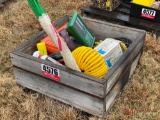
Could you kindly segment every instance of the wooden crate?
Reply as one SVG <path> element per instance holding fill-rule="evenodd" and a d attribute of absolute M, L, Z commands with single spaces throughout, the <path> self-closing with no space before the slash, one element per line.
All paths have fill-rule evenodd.
<path fill-rule="evenodd" d="M 85 74 L 81 72 L 75 71 L 63 66 L 61 66 L 33 57 L 32 54 L 36 49 L 36 45 L 40 40 L 46 36 L 46 33 L 43 31 L 38 34 L 19 46 L 14 50 L 10 54 L 12 62 L 14 69 L 15 76 L 17 80 L 17 83 L 25 87 L 36 91 L 42 93 L 55 99 L 63 102 L 94 115 L 98 116 L 102 116 L 108 111 L 116 96 L 129 80 L 129 76 L 132 74 L 138 63 L 142 50 L 145 38 L 146 33 L 145 31 L 113 24 L 105 22 L 95 20 L 87 18 L 83 18 L 88 26 L 93 32 L 96 36 L 98 40 L 102 39 L 103 40 L 108 37 L 116 38 L 119 37 L 124 37 L 130 39 L 132 42 L 127 50 L 123 55 L 113 66 L 108 72 L 103 79 L 101 79 Z M 43 76 L 41 65 L 43 64 L 59 70 L 60 76 L 60 81 Z M 63 24 L 71 18 L 67 15 L 54 23 L 57 28 Z"/>

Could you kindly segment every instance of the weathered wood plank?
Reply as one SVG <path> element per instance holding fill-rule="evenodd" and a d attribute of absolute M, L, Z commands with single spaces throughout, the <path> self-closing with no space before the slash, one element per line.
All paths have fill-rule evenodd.
<path fill-rule="evenodd" d="M 127 83 L 128 83 L 129 79 L 128 79 L 130 74 L 131 66 L 128 66 L 123 74 L 118 80 L 117 82 L 116 80 L 116 83 L 113 87 L 109 92 L 110 93 L 106 96 L 105 105 L 105 110 L 108 111 L 114 103 L 116 98 L 121 90 L 124 88 Z"/>
<path fill-rule="evenodd" d="M 129 76 L 133 73 L 138 63 L 143 46 L 146 32 L 145 31 L 113 24 L 105 22 L 95 20 L 87 18 L 84 19 L 88 26 L 93 32 L 96 36 L 98 40 L 108 38 L 129 38 L 132 42 L 127 50 L 117 62 L 113 66 L 108 72 L 104 78 L 105 79 L 101 79 L 76 71 L 72 70 L 64 66 L 60 66 L 47 61 L 36 58 L 32 56 L 32 52 L 34 52 L 36 45 L 36 43 L 46 35 L 45 31 L 40 32 L 37 36 L 35 36 L 18 47 L 10 53 L 11 58 L 18 84 L 46 95 L 75 107 L 92 114 L 98 116 L 103 116 L 106 111 L 111 107 L 115 98 L 121 90 L 129 80 Z M 43 64 L 58 69 L 60 72 L 60 82 L 53 79 L 43 76 L 41 65 Z M 70 16 L 65 16 L 56 22 L 54 26 L 59 27 L 67 21 L 69 20 Z"/>
<path fill-rule="evenodd" d="M 138 64 L 140 58 L 142 54 L 142 52 L 140 52 L 137 56 L 135 60 L 133 61 L 131 65 L 130 76 L 132 75 Z"/>
<path fill-rule="evenodd" d="M 119 61 L 114 64 L 113 68 L 110 69 L 110 70 L 105 77 L 105 78 L 107 81 L 106 94 L 108 93 L 117 80 L 122 74 L 129 65 L 130 67 L 135 58 L 139 53 L 139 51 L 143 51 L 140 49 L 142 49 L 143 41 L 139 41 L 141 42 L 136 46 L 132 48 L 134 50 L 129 52 L 131 53 L 126 56 L 128 57 L 124 57 L 125 55 L 121 57 Z M 126 54 L 125 52 L 124 54 Z"/>
<path fill-rule="evenodd" d="M 105 101 L 105 105 L 104 103 L 106 114 L 112 106 L 116 100 L 115 100 L 118 96 L 120 92 L 125 86 L 128 82 L 129 81 L 128 77 L 129 77 L 130 70 L 130 66 L 127 68 L 126 69 L 127 72 L 123 75 L 123 77 L 119 79 L 110 91 L 108 95 L 106 96 Z"/>
<path fill-rule="evenodd" d="M 84 77 L 84 74 L 83 76 L 79 76 L 74 74 L 70 73 L 71 69 L 70 71 L 65 71 L 61 69 L 63 67 L 50 63 L 50 62 L 39 59 L 35 61 L 34 59 L 27 59 L 26 57 L 22 57 L 15 54 L 11 54 L 12 63 L 13 65 L 36 74 L 41 75 L 41 77 L 46 77 L 42 75 L 41 64 L 45 64 L 51 66 L 60 70 L 60 83 L 67 85 L 76 89 L 78 89 L 82 91 L 87 92 L 89 94 L 91 94 L 98 97 L 103 97 L 105 92 L 104 91 L 104 85 L 101 83 L 98 82 L 102 80 L 101 79 L 98 81 L 93 81 L 89 79 Z M 94 78 L 93 76 L 92 80 Z M 17 51 L 16 53 L 18 53 Z M 80 71 L 79 74 L 80 75 Z M 83 74 L 82 72 L 81 74 Z"/>
<path fill-rule="evenodd" d="M 63 102 L 70 105 L 87 112 L 93 114 L 97 116 L 102 116 L 103 114 L 104 109 L 103 108 L 103 99 L 100 99 L 86 94 L 79 91 L 77 91 L 73 89 L 62 85 L 54 81 L 51 81 L 46 78 L 40 76 L 35 74 L 30 73 L 26 71 L 19 69 L 15 67 L 14 68 L 14 73 L 15 73 L 18 84 L 22 85 L 23 86 L 41 93 L 55 99 Z"/>
<path fill-rule="evenodd" d="M 116 84 L 110 92 L 106 97 L 105 102 L 105 110 L 106 112 L 110 109 L 113 104 L 115 100 L 115 99 L 119 93 L 121 89 L 122 86 L 121 81 L 117 81 L 119 82 L 117 83 Z"/>
<path fill-rule="evenodd" d="M 109 92 L 110 93 L 106 96 L 105 105 L 104 103 L 105 107 L 105 111 L 108 111 L 111 107 L 115 100 L 115 99 L 119 93 L 124 87 L 128 82 L 130 80 L 128 79 L 131 74 L 132 76 L 132 74 L 135 69 L 137 65 L 139 60 L 142 53 L 142 51 L 140 51 L 136 58 L 134 60 L 131 66 L 128 66 L 125 70 L 121 76 L 122 77 L 117 80 L 119 81 L 116 81 L 116 83 L 113 87 Z"/>
<path fill-rule="evenodd" d="M 57 68 L 65 71 L 68 72 L 75 74 L 75 75 L 83 77 L 92 80 L 90 81 L 95 81 L 99 83 L 104 83 L 102 82 L 106 80 L 95 77 L 85 74 L 84 74 L 81 72 L 76 71 L 63 66 L 60 66 L 56 64 L 46 61 L 39 59 L 36 58 L 31 55 L 24 53 L 20 51 L 12 51 L 10 54 L 10 56 L 15 55 L 17 55 L 23 58 L 24 58 L 35 61 L 46 64 L 53 66 L 51 67 L 56 67 Z"/>
<path fill-rule="evenodd" d="M 101 40 L 103 40 L 107 38 L 120 38 L 122 37 L 132 40 L 132 41 L 135 40 L 140 33 L 145 33 L 145 31 L 143 30 L 141 30 L 133 28 L 123 26 L 107 22 L 99 21 L 97 20 L 84 17 L 82 18 L 86 21 L 85 22 L 90 29 L 92 30 L 95 35 L 97 40 L 103 39 Z"/>
<path fill-rule="evenodd" d="M 126 66 L 130 64 L 134 57 L 135 57 L 142 47 L 144 42 L 145 32 L 146 31 L 136 29 L 113 24 L 100 21 L 94 20 L 88 18 L 84 18 L 85 21 L 89 27 L 95 34 L 97 37 L 98 35 L 100 39 L 104 39 L 108 37 L 115 38 L 122 37 L 130 39 L 132 42 L 132 43 L 127 50 L 120 59 L 109 71 L 106 75 L 105 78 L 100 80 L 100 79 L 83 74 L 79 72 L 72 71 L 66 68 L 61 67 L 61 68 L 58 66 L 53 66 L 64 71 L 67 73 L 69 72 L 74 76 L 73 74 L 80 76 L 82 78 L 89 79 L 94 81 L 100 82 L 99 88 L 98 91 L 96 89 L 92 90 L 91 88 L 92 93 L 97 95 L 100 97 L 105 97 L 106 95 L 115 83 L 116 81 L 120 76 L 124 70 Z M 16 51 L 14 54 L 19 55 L 15 57 L 13 56 L 15 59 L 13 63 L 16 65 L 18 57 L 20 58 L 18 59 L 24 59 L 20 61 L 22 62 L 19 62 L 21 65 L 17 67 L 22 67 L 27 70 L 29 70 L 33 63 L 36 64 L 36 62 L 26 63 L 27 65 L 28 66 L 24 65 L 24 62 L 26 58 L 32 61 L 33 59 L 33 57 L 20 53 Z M 31 48 L 35 47 L 36 44 L 43 35 L 45 33 L 43 32 L 40 33 L 37 38 L 33 38 L 28 42 L 20 47 L 19 50 L 21 52 L 30 53 L 26 51 L 28 50 L 29 52 Z M 69 16 L 64 16 L 65 20 L 61 19 L 60 23 L 63 24 L 64 21 L 67 22 L 67 17 L 69 20 Z M 37 72 L 36 69 L 38 68 L 36 68 L 32 70 L 32 72 L 36 71 L 37 74 L 40 74 L 40 70 L 39 68 Z M 38 61 L 38 60 L 35 59 L 33 60 L 38 62 Z M 37 67 L 40 66 L 39 64 Z M 83 87 L 79 87 L 82 88 L 83 90 Z M 43 61 L 39 61 L 40 62 L 42 62 Z"/>
<path fill-rule="evenodd" d="M 104 22 L 91 19 L 83 17 L 83 18 L 87 25 L 93 32 L 96 36 L 97 41 L 98 40 L 102 39 L 103 40 L 108 37 L 115 38 L 122 37 L 127 38 L 131 40 L 137 39 L 136 38 L 136 37 L 139 33 L 140 32 L 144 32 L 144 31 L 132 28 L 122 26 L 113 24 L 111 23 Z M 36 47 L 36 43 L 40 41 L 45 35 L 46 37 L 46 33 L 43 31 L 40 32 L 40 33 L 33 37 L 29 40 L 18 47 L 15 49 L 25 53 L 27 53 L 27 50 L 31 48 L 34 49 L 31 47 Z M 68 15 L 65 16 L 61 19 L 56 22 L 55 21 L 55 26 L 58 28 L 69 20 L 70 16 Z"/>

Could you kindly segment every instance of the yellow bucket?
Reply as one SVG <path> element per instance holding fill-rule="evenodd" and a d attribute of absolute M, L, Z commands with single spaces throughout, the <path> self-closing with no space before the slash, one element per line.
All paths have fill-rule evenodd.
<path fill-rule="evenodd" d="M 156 1 L 154 0 L 133 0 L 133 3 L 145 6 L 149 7 Z"/>

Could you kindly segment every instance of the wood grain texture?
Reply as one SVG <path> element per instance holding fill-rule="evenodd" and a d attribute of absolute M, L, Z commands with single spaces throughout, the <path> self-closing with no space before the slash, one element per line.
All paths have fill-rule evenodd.
<path fill-rule="evenodd" d="M 66 67 L 57 65 L 50 62 L 33 57 L 32 54 L 35 50 L 36 45 L 40 40 L 46 36 L 46 32 L 42 31 L 38 34 L 19 46 L 14 50 L 10 54 L 12 62 L 14 68 L 15 76 L 17 80 L 17 83 L 23 86 L 41 93 L 58 100 L 70 105 L 87 112 L 97 116 L 103 116 L 105 112 L 109 110 L 114 100 L 120 91 L 126 84 L 129 80 L 129 76 L 133 73 L 138 63 L 142 50 L 145 38 L 146 33 L 145 31 L 127 27 L 122 26 L 100 21 L 87 18 L 83 18 L 88 26 L 93 32 L 99 40 L 111 37 L 111 38 L 115 38 L 122 37 L 130 39 L 132 42 L 128 48 L 122 56 L 113 66 L 108 72 L 103 79 L 101 79 L 76 71 L 70 69 Z M 44 64 L 60 70 L 60 80 L 59 82 L 52 79 L 48 78 L 42 74 L 41 64 Z M 67 15 L 61 19 L 55 22 L 55 27 L 59 27 L 65 23 L 71 18 Z"/>
<path fill-rule="evenodd" d="M 113 103 L 114 102 L 116 97 L 120 91 L 122 86 L 121 81 L 117 81 L 119 82 L 117 83 L 116 84 L 110 92 L 106 97 L 105 102 L 105 111 L 108 111 L 111 107 Z"/>
<path fill-rule="evenodd" d="M 106 96 L 107 94 L 116 82 L 117 80 L 121 75 L 126 68 L 126 67 L 131 65 L 133 61 L 133 59 L 137 56 L 139 52 L 143 47 L 146 34 L 147 33 L 143 30 L 135 29 L 136 28 L 127 27 L 119 25 L 118 25 L 111 23 L 100 21 L 84 17 L 84 19 L 86 23 L 93 32 L 95 35 L 97 37 L 95 38 L 100 40 L 100 39 L 104 40 L 106 38 L 126 38 L 132 41 L 132 42 L 127 50 L 122 56 L 113 66 L 108 72 L 104 78 L 106 81 L 104 82 L 108 82 L 104 85 L 106 85 Z"/>
<path fill-rule="evenodd" d="M 92 30 L 96 37 L 96 39 L 100 40 L 101 39 L 103 40 L 107 38 L 117 38 L 122 37 L 127 38 L 133 41 L 141 34 L 141 35 L 145 34 L 145 31 L 143 30 L 141 30 L 133 28 L 120 25 L 107 22 L 105 22 L 97 20 L 84 17 L 83 18 L 88 27 Z"/>
<path fill-rule="evenodd" d="M 127 50 L 123 55 L 108 72 L 105 77 L 105 79 L 99 79 L 95 77 L 81 73 L 82 72 L 73 71 L 67 68 L 61 67 L 57 65 L 54 64 L 50 65 L 62 71 L 62 79 L 61 83 L 62 83 L 89 93 L 102 98 L 106 96 L 109 91 L 123 72 L 125 70 L 126 66 L 131 65 L 132 62 L 135 57 L 143 46 L 145 37 L 145 31 L 127 27 L 122 26 L 95 20 L 87 18 L 83 18 L 88 26 L 93 32 L 95 35 L 101 37 L 101 39 L 108 37 L 116 38 L 118 37 L 122 37 L 130 39 L 132 43 Z M 39 60 L 32 57 L 31 54 L 32 50 L 36 47 L 36 43 L 45 36 L 45 32 L 41 31 L 37 36 L 35 36 L 20 46 L 14 51 L 11 53 L 12 59 L 12 61 L 14 65 L 27 70 L 33 72 L 42 76 L 40 66 L 41 63 L 46 64 L 50 64 L 45 61 Z M 55 23 L 55 26 L 60 26 L 65 23 L 70 19 L 70 16 L 66 15 Z M 74 84 L 78 84 L 79 82 L 79 86 L 78 86 Z M 71 81 L 69 82 L 65 82 L 69 80 Z M 33 63 L 34 67 L 32 65 Z M 87 81 L 86 83 L 84 82 Z"/>
<path fill-rule="evenodd" d="M 118 79 L 124 72 L 128 66 L 135 67 L 137 66 L 131 66 L 131 65 L 133 62 L 135 58 L 136 58 L 140 51 L 142 51 L 142 42 L 134 48 L 137 48 L 135 49 L 125 58 L 122 58 L 123 56 L 119 59 L 121 59 L 121 58 L 124 60 L 120 60 L 116 63 L 115 64 L 107 74 L 105 77 L 106 77 L 107 81 L 106 94 L 107 94 Z M 132 73 L 133 71 L 133 69 L 136 69 L 134 68 L 132 68 Z M 117 64 L 119 64 L 118 66 L 117 68 Z"/>
<path fill-rule="evenodd" d="M 46 77 L 42 75 L 41 64 L 45 64 L 51 66 L 60 70 L 60 83 L 61 83 L 68 86 L 72 87 L 81 91 L 86 92 L 95 96 L 100 97 L 102 98 L 104 95 L 104 91 L 103 84 L 96 82 L 81 76 L 78 76 L 69 72 L 70 71 L 65 71 L 61 69 L 61 66 L 50 64 L 46 64 L 49 63 L 43 60 L 40 60 L 41 62 L 36 61 L 28 59 L 25 57 L 21 57 L 12 53 L 11 55 L 12 63 L 13 65 L 25 70 L 28 70 L 26 71 L 31 72 L 40 75 L 42 77 Z"/>
<path fill-rule="evenodd" d="M 135 60 L 133 61 L 131 65 L 130 76 L 132 75 L 138 64 L 140 58 L 142 54 L 142 52 L 140 52 L 137 56 Z"/>
<path fill-rule="evenodd" d="M 14 66 L 14 71 L 17 81 L 17 83 L 27 88 L 34 90 L 50 97 L 63 102 L 70 105 L 87 112 L 98 116 L 102 116 L 103 114 L 104 109 L 103 108 L 103 99 L 100 99 L 86 94 L 76 90 L 62 85 L 54 81 L 49 80 L 46 78 L 28 72 L 15 67 Z"/>

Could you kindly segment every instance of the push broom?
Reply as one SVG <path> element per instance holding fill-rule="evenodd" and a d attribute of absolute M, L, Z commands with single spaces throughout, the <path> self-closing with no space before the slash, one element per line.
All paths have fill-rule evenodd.
<path fill-rule="evenodd" d="M 72 55 L 72 54 L 67 45 L 62 39 L 55 28 L 50 19 L 48 15 L 44 9 L 42 7 L 40 3 L 36 0 L 28 0 L 28 2 L 32 10 L 40 23 L 40 24 L 44 30 L 52 40 L 59 49 L 64 61 L 66 66 L 69 68 L 73 69 L 74 70 L 80 71 L 79 67 L 78 67 L 74 58 Z"/>

